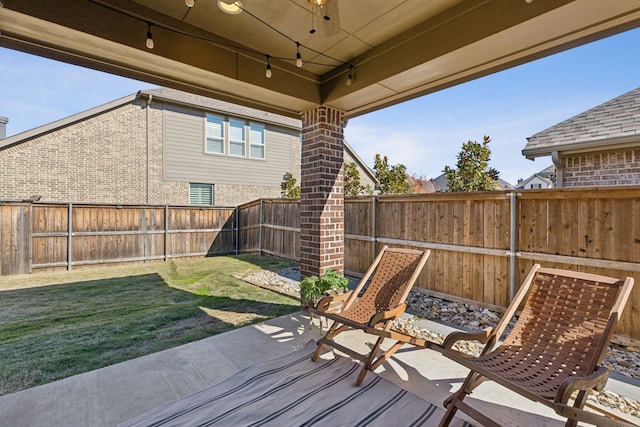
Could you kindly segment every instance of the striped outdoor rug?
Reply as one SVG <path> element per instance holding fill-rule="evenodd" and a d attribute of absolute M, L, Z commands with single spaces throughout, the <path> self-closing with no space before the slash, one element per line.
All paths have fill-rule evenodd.
<path fill-rule="evenodd" d="M 353 386 L 361 366 L 346 358 L 340 357 L 312 362 L 309 358 L 317 346 L 311 341 L 301 349 L 281 358 L 253 365 L 219 383 L 194 394 L 166 404 L 124 423 L 119 427 L 148 426 L 315 426 L 429 426 L 437 424 L 443 413 L 442 409 L 402 389 L 375 374 L 369 373 L 361 387 Z"/>

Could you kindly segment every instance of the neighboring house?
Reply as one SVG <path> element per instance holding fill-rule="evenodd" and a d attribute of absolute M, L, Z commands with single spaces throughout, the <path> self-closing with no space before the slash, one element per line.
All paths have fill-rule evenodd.
<path fill-rule="evenodd" d="M 416 177 L 410 175 L 408 178 L 410 184 L 416 194 L 425 194 L 432 193 L 436 192 L 436 188 L 434 183 L 432 180 L 422 177 Z"/>
<path fill-rule="evenodd" d="M 300 181 L 301 121 L 287 117 L 175 90 L 162 88 L 142 91 L 49 124 L 0 140 L 0 200 L 22 200 L 38 194 L 43 201 L 86 203 L 201 205 L 234 206 L 257 198 L 278 197 L 284 173 L 290 172 Z M 375 185 L 375 175 L 345 142 L 345 161 L 356 161 L 363 185 Z"/>
<path fill-rule="evenodd" d="M 432 179 L 431 181 L 433 184 L 435 191 L 447 191 L 448 189 L 448 183 L 445 172 L 437 177 Z"/>
<path fill-rule="evenodd" d="M 611 186 L 640 184 L 640 87 L 527 138 L 528 142 L 522 152 L 529 159 L 550 155 L 556 168 L 556 187 Z"/>
<path fill-rule="evenodd" d="M 448 189 L 448 183 L 445 172 L 437 177 L 431 180 L 435 188 L 435 191 L 446 192 Z M 514 186 L 503 180 L 499 178 L 496 184 L 495 190 L 510 190 L 514 189 Z"/>
<path fill-rule="evenodd" d="M 356 164 L 360 179 L 360 183 L 364 188 L 364 194 L 368 196 L 369 191 L 373 194 L 378 194 L 379 183 L 375 175 L 374 170 L 369 167 L 359 156 L 351 146 L 344 139 L 344 153 L 343 164 L 352 162 Z M 299 162 L 296 169 L 297 173 L 296 178 L 300 177 L 300 166 Z"/>
<path fill-rule="evenodd" d="M 526 179 L 519 179 L 515 189 L 538 189 L 553 188 L 555 183 L 556 175 L 556 167 L 552 165 L 534 174 Z"/>

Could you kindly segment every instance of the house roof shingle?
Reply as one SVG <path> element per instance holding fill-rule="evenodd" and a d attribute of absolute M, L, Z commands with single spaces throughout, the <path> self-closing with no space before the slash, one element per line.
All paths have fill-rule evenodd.
<path fill-rule="evenodd" d="M 445 172 L 437 177 L 431 180 L 434 186 L 436 191 L 448 191 L 448 181 Z M 515 188 L 513 185 L 498 177 L 495 190 L 511 190 Z"/>
<path fill-rule="evenodd" d="M 637 141 L 640 137 L 640 87 L 633 90 L 531 136 L 522 152 L 528 158 L 532 158 L 551 155 L 554 151 L 561 151 L 588 148 L 597 148 Z"/>

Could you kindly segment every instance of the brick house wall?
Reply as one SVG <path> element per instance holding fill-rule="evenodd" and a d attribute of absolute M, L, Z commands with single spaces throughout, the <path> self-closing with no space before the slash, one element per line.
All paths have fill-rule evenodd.
<path fill-rule="evenodd" d="M 189 205 L 189 183 L 164 181 L 162 166 L 163 149 L 162 144 L 163 119 L 161 105 L 154 102 L 147 112 L 146 100 L 138 100 L 116 108 L 0 151 L 0 200 L 20 200 L 39 194 L 42 201 L 83 203 L 148 204 Z M 218 184 L 215 188 L 215 205 L 233 206 L 263 197 L 271 198 L 280 196 L 280 187 L 228 185 Z M 147 148 L 147 131 L 149 144 Z M 147 170 L 147 155 L 149 159 Z"/>
<path fill-rule="evenodd" d="M 40 194 L 41 201 L 83 203 L 182 205 L 189 205 L 189 181 L 166 181 L 163 172 L 163 102 L 154 100 L 149 107 L 146 99 L 137 97 L 133 101 L 119 104 L 115 107 L 19 142 L 14 145 L 0 149 L 0 200 L 21 200 Z M 239 185 L 214 183 L 214 203 L 218 206 L 234 206 L 261 198 L 280 198 L 280 185 Z M 291 171 L 300 183 L 300 160 L 301 148 L 299 139 L 291 138 Z M 367 175 L 362 173 L 363 182 Z"/>
<path fill-rule="evenodd" d="M 163 204 L 185 204 L 188 200 L 188 183 L 164 183 L 161 178 L 162 132 L 161 111 L 153 107 L 149 111 L 149 147 L 147 151 L 146 104 L 143 100 L 136 100 L 100 114 L 47 133 L 0 151 L 0 175 L 2 179 L 0 199 L 22 199 L 35 195 L 41 195 L 43 201 L 138 204 L 144 203 Z M 149 166 L 149 200 L 147 200 L 147 155 L 150 159 Z"/>
<path fill-rule="evenodd" d="M 625 150 L 607 151 L 579 154 L 572 156 L 563 157 L 563 187 L 607 186 L 628 185 L 640 185 L 640 148 L 630 148 Z"/>
<path fill-rule="evenodd" d="M 219 206 L 236 206 L 255 200 L 262 198 L 279 198 L 281 195 L 281 187 L 259 186 L 237 185 L 215 184 L 215 204 Z"/>

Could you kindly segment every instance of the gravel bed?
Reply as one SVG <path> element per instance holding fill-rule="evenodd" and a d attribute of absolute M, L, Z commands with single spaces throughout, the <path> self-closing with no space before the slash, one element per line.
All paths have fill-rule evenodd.
<path fill-rule="evenodd" d="M 438 343 L 443 343 L 444 336 L 429 330 L 416 326 L 415 322 L 421 319 L 429 319 L 447 324 L 460 326 L 469 329 L 480 329 L 488 327 L 494 327 L 500 319 L 501 314 L 488 309 L 462 303 L 449 301 L 412 291 L 407 300 L 407 313 L 414 315 L 396 321 L 393 328 L 398 331 Z M 604 358 L 603 365 L 615 372 L 636 380 L 640 380 L 640 349 L 631 347 L 619 348 L 611 346 Z M 290 276 L 298 271 L 294 267 L 285 270 L 265 271 L 242 277 L 245 281 L 295 297 L 299 296 L 299 288 L 296 282 L 281 279 L 281 276 Z M 640 418 L 640 402 L 617 394 L 606 389 L 601 392 L 591 392 L 588 400 L 610 408 L 616 409 L 624 413 Z M 477 356 L 483 348 L 476 342 L 462 342 L 455 345 L 453 349 Z"/>

